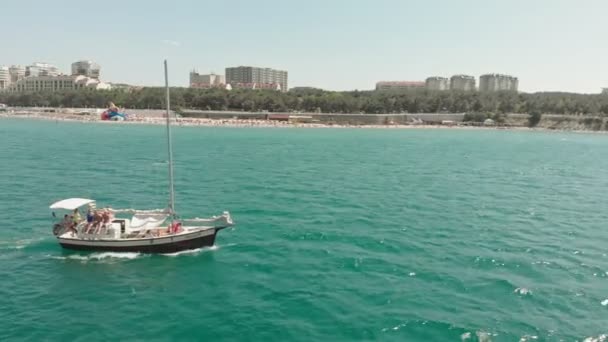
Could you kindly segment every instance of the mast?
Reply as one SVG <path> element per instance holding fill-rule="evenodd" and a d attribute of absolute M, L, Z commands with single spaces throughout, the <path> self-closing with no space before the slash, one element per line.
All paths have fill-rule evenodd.
<path fill-rule="evenodd" d="M 175 207 L 174 183 L 173 166 L 172 145 L 172 141 L 170 123 L 170 96 L 168 78 L 168 73 L 167 60 L 164 60 L 165 85 L 166 91 L 166 114 L 167 122 L 166 120 L 167 136 L 168 158 L 169 180 L 169 211 L 173 218 L 176 216 Z"/>

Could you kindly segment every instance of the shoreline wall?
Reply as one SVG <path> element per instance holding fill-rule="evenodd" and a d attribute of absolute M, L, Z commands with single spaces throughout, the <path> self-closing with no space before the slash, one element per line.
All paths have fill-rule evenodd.
<path fill-rule="evenodd" d="M 441 125 L 445 120 L 457 125 L 467 125 L 478 126 L 482 123 L 464 123 L 464 113 L 419 113 L 397 114 L 340 114 L 318 113 L 287 113 L 220 111 L 179 110 L 175 112 L 186 118 L 221 120 L 267 120 L 271 117 L 283 116 L 285 120 L 290 116 L 305 117 L 309 123 L 314 123 L 324 125 L 348 125 L 352 126 L 375 125 L 414 125 L 418 124 Z M 608 131 L 608 117 L 589 115 L 542 114 L 540 122 L 535 127 L 553 130 L 594 131 Z M 104 109 L 96 108 L 58 108 L 36 107 L 10 107 L 7 112 L 17 114 L 44 114 L 54 116 L 80 116 L 96 120 Z M 504 126 L 511 127 L 528 127 L 528 114 L 511 113 L 504 115 Z M 165 110 L 153 109 L 127 109 L 126 113 L 142 118 L 155 118 L 164 117 Z"/>
<path fill-rule="evenodd" d="M 401 114 L 340 114 L 318 113 L 289 113 L 245 112 L 211 111 L 182 110 L 177 112 L 184 117 L 212 119 L 247 119 L 266 120 L 273 116 L 283 116 L 308 117 L 311 121 L 323 124 L 350 125 L 375 125 L 425 123 L 438 124 L 444 121 L 462 122 L 464 118 L 465 113 L 451 113 L 447 114 L 423 113 Z"/>

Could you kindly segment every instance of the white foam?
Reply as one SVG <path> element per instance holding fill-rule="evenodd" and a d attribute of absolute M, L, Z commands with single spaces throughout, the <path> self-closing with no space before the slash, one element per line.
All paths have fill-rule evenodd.
<path fill-rule="evenodd" d="M 467 333 L 463 333 L 461 336 L 461 340 L 464 341 L 471 338 L 471 333 L 469 332 L 465 332 Z"/>
<path fill-rule="evenodd" d="M 416 273 L 415 272 L 411 272 L 410 271 L 409 276 L 412 276 L 410 277 L 416 276 Z"/>
<path fill-rule="evenodd" d="M 214 246 L 208 247 L 204 247 L 190 250 L 186 250 L 172 253 L 164 253 L 160 255 L 171 257 L 174 257 L 182 255 L 190 255 L 197 254 L 203 251 L 214 251 L 218 249 L 219 249 L 219 247 L 215 245 Z"/>
<path fill-rule="evenodd" d="M 538 336 L 534 335 L 525 335 L 520 338 L 519 342 L 525 342 L 533 340 L 537 340 L 538 338 Z"/>
<path fill-rule="evenodd" d="M 606 306 L 608 306 L 608 299 L 606 299 L 602 301 L 601 304 L 601 305 Z"/>
<path fill-rule="evenodd" d="M 525 295 L 532 294 L 532 293 L 529 289 L 525 288 L 517 288 L 513 291 L 521 295 Z"/>
<path fill-rule="evenodd" d="M 32 239 L 25 239 L 14 241 L 6 241 L 7 245 L 3 246 L 0 246 L 4 249 L 15 249 L 20 250 L 18 249 L 23 249 L 28 246 L 39 242 L 45 239 L 43 238 L 34 238 Z M 11 245 L 14 243 L 16 245 Z M 1 243 L 4 244 L 4 241 Z"/>
<path fill-rule="evenodd" d="M 402 328 L 407 326 L 407 323 L 402 323 L 398 325 L 391 328 L 392 330 L 396 331 Z"/>
<path fill-rule="evenodd" d="M 130 259 L 134 259 L 140 256 L 142 254 L 135 252 L 102 252 L 98 253 L 94 253 L 89 255 L 89 259 L 95 259 L 99 260 L 109 258 Z"/>
<path fill-rule="evenodd" d="M 603 342 L 607 340 L 608 339 L 608 335 L 603 334 L 596 337 L 588 337 L 583 340 L 583 342 Z"/>
<path fill-rule="evenodd" d="M 24 239 L 18 240 L 15 242 L 19 245 L 28 245 L 43 240 L 43 238 L 34 238 L 30 239 Z"/>
<path fill-rule="evenodd" d="M 86 262 L 88 261 L 95 260 L 99 261 L 101 260 L 113 258 L 118 259 L 127 259 L 132 260 L 142 255 L 140 253 L 130 252 L 102 252 L 98 253 L 94 253 L 89 255 L 71 254 L 66 256 L 57 256 L 47 255 L 47 257 L 58 260 L 78 260 Z"/>
<path fill-rule="evenodd" d="M 491 339 L 492 334 L 482 331 L 477 331 L 476 333 L 479 342 L 489 342 L 493 339 Z"/>
<path fill-rule="evenodd" d="M 48 255 L 50 258 L 60 260 L 66 260 L 70 259 L 75 260 L 88 260 L 90 259 L 86 256 L 82 255 L 72 254 L 73 255 L 63 256 L 52 256 Z"/>

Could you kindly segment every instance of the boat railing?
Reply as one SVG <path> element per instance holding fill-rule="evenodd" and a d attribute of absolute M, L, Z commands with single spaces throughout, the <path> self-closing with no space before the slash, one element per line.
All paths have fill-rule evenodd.
<path fill-rule="evenodd" d="M 129 208 L 127 209 L 109 209 L 114 213 L 120 213 L 139 214 L 167 214 L 169 213 L 168 209 L 162 209 L 142 210 L 141 210 Z"/>
<path fill-rule="evenodd" d="M 110 224 L 103 224 L 99 226 L 95 227 L 91 227 L 90 225 L 85 222 L 81 222 L 76 228 L 77 232 L 78 232 L 77 237 L 84 239 L 89 239 L 112 238 L 116 238 L 116 229 Z"/>
<path fill-rule="evenodd" d="M 183 219 L 182 222 L 186 225 L 190 224 L 195 225 L 201 225 L 215 227 L 223 227 L 230 226 L 234 224 L 232 220 L 231 216 L 229 212 L 224 212 L 223 214 L 218 216 L 214 216 L 210 218 L 198 218 L 198 217 L 191 219 Z"/>

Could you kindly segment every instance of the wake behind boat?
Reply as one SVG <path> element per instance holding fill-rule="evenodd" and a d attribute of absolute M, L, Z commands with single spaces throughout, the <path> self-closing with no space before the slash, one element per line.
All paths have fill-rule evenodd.
<path fill-rule="evenodd" d="M 95 200 L 80 198 L 71 198 L 52 203 L 50 209 L 68 211 L 63 217 L 62 221 L 56 223 L 53 227 L 53 232 L 62 248 L 78 250 L 159 253 L 171 253 L 208 246 L 213 246 L 217 234 L 220 230 L 233 225 L 232 219 L 228 211 L 221 215 L 207 218 L 180 219 L 175 210 L 171 129 L 170 101 L 166 59 L 164 65 L 165 71 L 167 144 L 168 150 L 169 206 L 165 209 L 146 210 L 105 208 L 100 210 L 96 208 Z M 87 206 L 86 220 L 80 210 Z M 57 217 L 54 211 L 52 216 Z"/>

